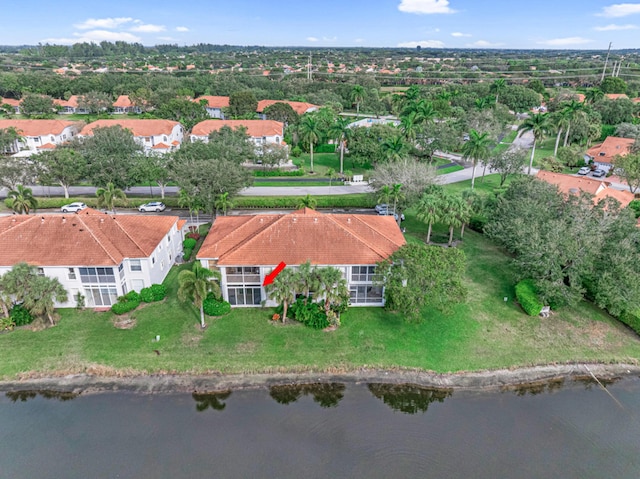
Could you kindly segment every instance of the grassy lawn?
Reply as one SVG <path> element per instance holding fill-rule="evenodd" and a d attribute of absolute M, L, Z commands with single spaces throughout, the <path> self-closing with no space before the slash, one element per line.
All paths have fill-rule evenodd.
<path fill-rule="evenodd" d="M 500 174 L 486 174 L 483 180 L 481 173 L 475 179 L 475 191 L 482 193 L 489 193 L 500 186 Z M 446 190 L 453 193 L 460 193 L 471 188 L 471 179 L 445 185 L 443 185 Z M 513 177 L 513 176 L 507 177 L 504 187 L 508 185 Z"/>
<path fill-rule="evenodd" d="M 493 155 L 497 155 L 502 153 L 508 149 L 511 145 L 515 139 L 518 133 L 517 131 L 509 131 L 499 144 L 495 146 L 492 152 Z"/>
<path fill-rule="evenodd" d="M 459 165 L 454 165 L 449 167 L 439 169 L 436 171 L 437 175 L 440 175 L 454 172 L 463 170 L 465 168 Z"/>
<path fill-rule="evenodd" d="M 174 267 L 167 278 L 169 297 L 162 303 L 147 305 L 129 315 L 137 321 L 134 329 L 122 330 L 113 327 L 114 314 L 62 309 L 59 325 L 40 331 L 22 329 L 0 334 L 0 347 L 3 359 L 0 363 L 0 378 L 13 378 L 33 371 L 44 374 L 91 372 L 109 374 L 170 372 L 225 373 L 354 369 L 362 366 L 388 368 L 405 367 L 447 372 L 573 361 L 633 361 L 640 356 L 640 339 L 608 315 L 585 301 L 575 308 L 557 311 L 548 319 L 526 316 L 514 301 L 513 272 L 506 254 L 479 234 L 467 229 L 462 246 L 468 261 L 466 283 L 469 289 L 468 301 L 446 314 L 428 309 L 423 312 L 423 323 L 408 323 L 398 315 L 379 308 L 352 308 L 344 314 L 342 327 L 331 333 L 312 330 L 297 324 L 283 326 L 270 321 L 271 309 L 235 309 L 225 317 L 207 320 L 209 326 L 203 333 L 198 326 L 198 314 L 193 306 L 179 303 L 176 297 L 178 271 L 191 265 Z M 405 223 L 408 241 L 422 241 L 426 235 L 426 227 L 407 210 Z M 446 227 L 436 226 L 433 241 L 446 242 Z M 160 342 L 151 341 L 160 334 Z"/>
<path fill-rule="evenodd" d="M 315 176 L 324 176 L 329 168 L 333 168 L 336 172 L 340 172 L 340 161 L 339 154 L 331 153 L 314 153 L 314 166 Z M 354 174 L 364 174 L 373 168 L 371 165 L 357 165 L 345 154 L 344 161 L 344 171 L 349 170 Z M 302 162 L 302 165 L 307 173 L 307 177 L 310 170 L 310 154 L 304 153 L 298 158 L 293 158 L 293 162 Z"/>

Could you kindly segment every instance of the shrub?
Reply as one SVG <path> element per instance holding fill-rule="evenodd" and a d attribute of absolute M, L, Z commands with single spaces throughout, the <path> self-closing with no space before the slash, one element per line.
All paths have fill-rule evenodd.
<path fill-rule="evenodd" d="M 196 244 L 197 244 L 197 240 L 193 239 L 194 238 L 187 237 L 183 242 L 183 249 L 191 249 L 195 248 Z"/>
<path fill-rule="evenodd" d="M 216 298 L 212 293 L 209 293 L 203 303 L 203 307 L 204 313 L 210 316 L 222 316 L 228 314 L 231 310 L 230 303 Z"/>
<path fill-rule="evenodd" d="M 629 203 L 628 207 L 633 210 L 634 214 L 636 218 L 640 217 L 640 200 L 634 200 Z"/>
<path fill-rule="evenodd" d="M 376 199 L 373 195 L 365 194 L 355 194 L 351 195 L 339 195 L 313 196 L 317 203 L 317 208 L 373 208 L 376 203 Z M 256 197 L 242 196 L 235 199 L 235 206 L 238 208 L 250 209 L 255 208 L 263 209 L 272 208 L 280 209 L 285 208 L 297 208 L 299 201 L 299 197 L 292 196 L 270 197 Z"/>
<path fill-rule="evenodd" d="M 637 312 L 635 313 L 630 313 L 625 311 L 620 315 L 619 320 L 628 326 L 632 329 L 637 333 L 640 334 L 640 317 Z"/>
<path fill-rule="evenodd" d="M 314 148 L 314 153 L 335 153 L 336 149 L 336 145 L 334 144 L 321 144 Z"/>
<path fill-rule="evenodd" d="M 72 197 L 67 199 L 63 197 L 38 197 L 38 209 L 58 209 L 67 204 L 74 202 L 83 202 L 92 208 L 98 208 L 97 199 L 94 195 L 93 197 Z M 132 207 L 136 207 L 142 204 L 152 201 L 158 201 L 158 197 L 154 198 L 135 197 L 127 200 L 119 199 L 114 200 L 116 208 Z M 168 207 L 179 208 L 179 200 L 178 196 L 172 197 L 167 196 L 163 201 Z M 11 209 L 12 199 L 7 197 L 4 202 L 7 207 Z"/>
<path fill-rule="evenodd" d="M 140 297 L 142 302 L 148 303 L 160 301 L 166 297 L 167 291 L 166 286 L 159 284 L 155 284 L 151 286 L 142 289 L 140 293 Z"/>
<path fill-rule="evenodd" d="M 482 214 L 475 214 L 470 217 L 469 223 L 469 227 L 473 230 L 484 234 L 484 229 L 486 224 L 488 220 L 486 216 Z"/>
<path fill-rule="evenodd" d="M 123 302 L 118 302 L 112 305 L 111 310 L 115 315 L 121 315 L 136 309 L 139 305 L 141 301 L 121 301 Z"/>
<path fill-rule="evenodd" d="M 542 310 L 543 306 L 538 297 L 535 285 L 532 279 L 527 279 L 519 282 L 515 287 L 516 297 L 523 310 L 530 316 L 538 316 Z"/>
<path fill-rule="evenodd" d="M 304 175 L 305 173 L 303 169 L 293 170 L 287 170 L 274 169 L 272 170 L 254 170 L 254 177 L 299 177 Z"/>
<path fill-rule="evenodd" d="M 309 299 L 305 305 L 305 297 L 299 297 L 290 307 L 289 309 L 291 317 L 312 328 L 317 329 L 323 329 L 329 326 L 329 322 L 324 311 L 318 303 L 314 303 Z"/>
<path fill-rule="evenodd" d="M 21 305 L 17 304 L 18 305 L 14 305 L 10 311 L 10 319 L 14 322 L 16 326 L 21 326 L 29 324 L 33 321 L 33 317 L 29 311 Z"/>
<path fill-rule="evenodd" d="M 141 301 L 141 297 L 139 293 L 138 294 L 135 290 L 131 290 L 123 296 L 119 297 L 117 301 L 124 302 L 131 301 L 140 303 L 139 302 Z"/>
<path fill-rule="evenodd" d="M 11 317 L 3 317 L 5 318 L 0 318 L 0 331 L 8 330 L 12 330 L 16 325 L 14 321 Z"/>
<path fill-rule="evenodd" d="M 295 157 L 296 158 L 300 157 L 302 153 L 302 149 L 298 146 L 295 146 L 291 151 L 291 156 Z"/>
<path fill-rule="evenodd" d="M 183 260 L 185 261 L 189 261 L 192 253 L 192 249 L 190 248 L 187 248 L 183 249 Z"/>

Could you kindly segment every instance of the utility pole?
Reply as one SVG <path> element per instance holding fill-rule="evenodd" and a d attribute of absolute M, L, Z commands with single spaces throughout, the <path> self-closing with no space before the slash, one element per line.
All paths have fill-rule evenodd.
<path fill-rule="evenodd" d="M 310 52 L 309 56 L 307 74 L 307 78 L 310 83 L 312 80 L 312 53 Z"/>
<path fill-rule="evenodd" d="M 605 75 L 608 61 L 612 44 L 610 41 L 607 54 L 604 67 L 601 78 L 601 83 L 604 79 Z"/>

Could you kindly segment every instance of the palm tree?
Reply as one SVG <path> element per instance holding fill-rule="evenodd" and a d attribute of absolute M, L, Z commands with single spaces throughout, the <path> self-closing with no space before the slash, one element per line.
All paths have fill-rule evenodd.
<path fill-rule="evenodd" d="M 297 281 L 296 274 L 292 269 L 286 268 L 278 274 L 270 285 L 266 286 L 268 296 L 277 302 L 283 305 L 282 323 L 286 322 L 286 317 L 289 304 L 295 301 L 295 290 Z"/>
<path fill-rule="evenodd" d="M 309 208 L 310 209 L 315 209 L 317 205 L 317 200 L 313 197 L 307 193 L 306 197 L 300 199 L 297 205 L 297 209 Z"/>
<path fill-rule="evenodd" d="M 353 85 L 350 95 L 351 101 L 356 104 L 357 111 L 357 115 L 359 118 L 359 112 L 360 104 L 364 99 L 366 95 L 366 91 L 364 87 L 360 85 Z"/>
<path fill-rule="evenodd" d="M 28 214 L 32 209 L 35 210 L 38 205 L 38 201 L 33 195 L 31 189 L 22 185 L 17 185 L 15 189 L 8 192 L 8 198 L 11 198 L 12 202 L 11 206 L 13 211 L 19 214 Z"/>
<path fill-rule="evenodd" d="M 227 210 L 233 208 L 234 204 L 229 197 L 229 192 L 224 192 L 216 199 L 215 204 L 216 209 L 222 210 L 224 216 L 226 216 Z"/>
<path fill-rule="evenodd" d="M 106 210 L 115 212 L 115 203 L 116 199 L 121 199 L 126 200 L 126 195 L 121 189 L 116 187 L 113 183 L 109 182 L 104 188 L 99 188 L 96 190 L 96 194 L 98 201 L 98 207 L 104 207 Z"/>
<path fill-rule="evenodd" d="M 303 142 L 308 142 L 310 147 L 310 173 L 314 173 L 313 158 L 313 146 L 319 141 L 321 132 L 320 131 L 320 126 L 315 116 L 306 113 L 303 117 L 299 127 L 301 137 Z"/>
<path fill-rule="evenodd" d="M 463 239 L 465 226 L 469 221 L 471 217 L 472 212 L 472 208 L 470 202 L 466 199 L 462 197 L 455 197 L 455 211 L 458 217 L 458 222 L 461 228 L 460 238 Z"/>
<path fill-rule="evenodd" d="M 386 209 L 387 213 L 385 214 L 388 214 L 388 205 L 390 201 L 392 190 L 390 186 L 386 185 L 382 186 L 379 192 L 378 202 L 387 205 Z"/>
<path fill-rule="evenodd" d="M 347 141 L 351 137 L 352 133 L 352 129 L 349 127 L 350 123 L 349 119 L 345 117 L 337 117 L 334 122 L 330 128 L 330 133 L 338 142 L 340 146 L 340 173 L 342 176 L 343 172 L 344 153 Z"/>
<path fill-rule="evenodd" d="M 185 302 L 189 300 L 200 310 L 201 328 L 206 328 L 204 317 L 203 303 L 208 293 L 213 292 L 215 296 L 219 297 L 221 293 L 220 285 L 215 281 L 219 281 L 221 277 L 219 272 L 210 270 L 203 267 L 197 260 L 193 265 L 191 270 L 182 270 L 178 276 L 178 282 L 179 286 L 178 293 L 178 297 L 181 301 Z"/>
<path fill-rule="evenodd" d="M 475 106 L 478 111 L 481 111 L 489 108 L 492 106 L 490 102 L 490 98 L 484 97 L 475 100 Z"/>
<path fill-rule="evenodd" d="M 557 157 L 557 149 L 558 151 L 560 137 L 565 128 L 568 128 L 571 120 L 569 116 L 568 111 L 563 109 L 552 114 L 550 118 L 552 123 L 558 129 L 554 149 L 554 157 Z"/>
<path fill-rule="evenodd" d="M 475 170 L 478 160 L 484 160 L 488 159 L 490 152 L 489 146 L 491 142 L 491 139 L 488 133 L 479 133 L 475 130 L 472 129 L 469 134 L 469 140 L 465 142 L 462 148 L 463 158 L 472 160 L 473 164 L 471 187 L 473 190 L 475 182 Z"/>
<path fill-rule="evenodd" d="M 441 201 L 440 197 L 434 194 L 424 194 L 419 201 L 417 208 L 417 218 L 428 225 L 428 230 L 426 239 L 426 243 L 429 244 L 432 231 L 432 225 L 440 220 L 441 212 Z"/>
<path fill-rule="evenodd" d="M 526 119 L 520 126 L 518 129 L 524 132 L 532 132 L 534 137 L 533 147 L 532 149 L 528 171 L 528 174 L 531 174 L 532 165 L 535 153 L 536 143 L 544 138 L 544 136 L 549 129 L 549 116 L 544 112 L 543 114 L 535 114 Z"/>
<path fill-rule="evenodd" d="M 398 202 L 403 196 L 401 192 L 402 184 L 394 184 L 391 189 L 390 195 L 393 199 L 394 206 L 393 211 L 394 215 L 396 212 L 396 207 Z"/>
<path fill-rule="evenodd" d="M 318 280 L 317 296 L 320 298 L 324 298 L 324 309 L 326 314 L 329 314 L 331 304 L 338 301 L 349 294 L 348 291 L 346 279 L 343 278 L 342 273 L 339 269 L 330 266 L 315 270 L 319 281 Z"/>
<path fill-rule="evenodd" d="M 395 137 L 389 138 L 382 143 L 382 149 L 386 155 L 389 160 L 397 161 L 403 157 L 405 152 L 405 145 L 403 140 L 401 136 L 393 136 Z"/>
<path fill-rule="evenodd" d="M 305 297 L 305 305 L 308 298 L 311 293 L 317 291 L 318 285 L 318 277 L 315 270 L 312 266 L 310 260 L 308 260 L 299 266 L 295 276 L 295 283 L 296 285 L 295 290 L 304 293 Z"/>
<path fill-rule="evenodd" d="M 416 140 L 417 117 L 417 113 L 413 111 L 408 114 L 400 118 L 400 127 L 403 133 L 404 138 L 410 141 Z"/>
<path fill-rule="evenodd" d="M 452 195 L 446 195 L 442 200 L 443 207 L 440 219 L 443 223 L 449 226 L 449 239 L 448 246 L 452 246 L 454 228 L 462 225 L 461 216 L 460 211 L 464 202 L 461 197 Z"/>
<path fill-rule="evenodd" d="M 599 88 L 591 88 L 586 92 L 585 97 L 585 101 L 590 104 L 593 104 L 604 98 L 605 93 Z"/>
<path fill-rule="evenodd" d="M 54 310 L 54 302 L 65 303 L 68 299 L 68 293 L 58 279 L 45 276 L 35 276 L 31 278 L 29 293 L 25 296 L 23 306 L 34 316 L 41 317 L 46 315 L 51 325 L 55 325 L 53 316 Z"/>
<path fill-rule="evenodd" d="M 330 187 L 333 179 L 336 178 L 336 173 L 334 168 L 328 168 L 326 172 L 326 176 L 329 178 L 329 185 Z"/>
<path fill-rule="evenodd" d="M 585 108 L 584 104 L 575 100 L 571 100 L 563 109 L 564 113 L 568 118 L 568 124 L 566 129 L 564 141 L 563 146 L 566 147 L 568 143 L 571 124 L 579 111 L 583 111 Z"/>
<path fill-rule="evenodd" d="M 436 111 L 433 106 L 432 102 L 427 101 L 423 99 L 418 102 L 415 107 L 416 117 L 416 122 L 419 124 L 430 123 L 435 119 L 436 115 Z"/>
<path fill-rule="evenodd" d="M 500 78 L 495 80 L 490 87 L 490 91 L 491 93 L 495 93 L 496 97 L 495 98 L 495 102 L 497 105 L 499 97 L 499 96 L 506 88 L 506 84 L 505 79 Z"/>

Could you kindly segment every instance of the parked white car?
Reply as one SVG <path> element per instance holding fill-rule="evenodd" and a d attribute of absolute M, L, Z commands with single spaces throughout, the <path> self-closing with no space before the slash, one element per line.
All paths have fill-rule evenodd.
<path fill-rule="evenodd" d="M 585 166 L 580 168 L 577 173 L 580 175 L 586 175 L 590 173 L 591 171 L 591 169 L 590 168 Z"/>
<path fill-rule="evenodd" d="M 87 206 L 87 205 L 81 202 L 73 202 L 73 203 L 66 205 L 62 206 L 60 210 L 64 213 L 74 212 L 72 213 L 78 212 L 88 207 Z"/>
<path fill-rule="evenodd" d="M 138 208 L 140 212 L 160 212 L 165 210 L 166 208 L 165 204 L 161 202 L 151 202 L 142 205 Z"/>

